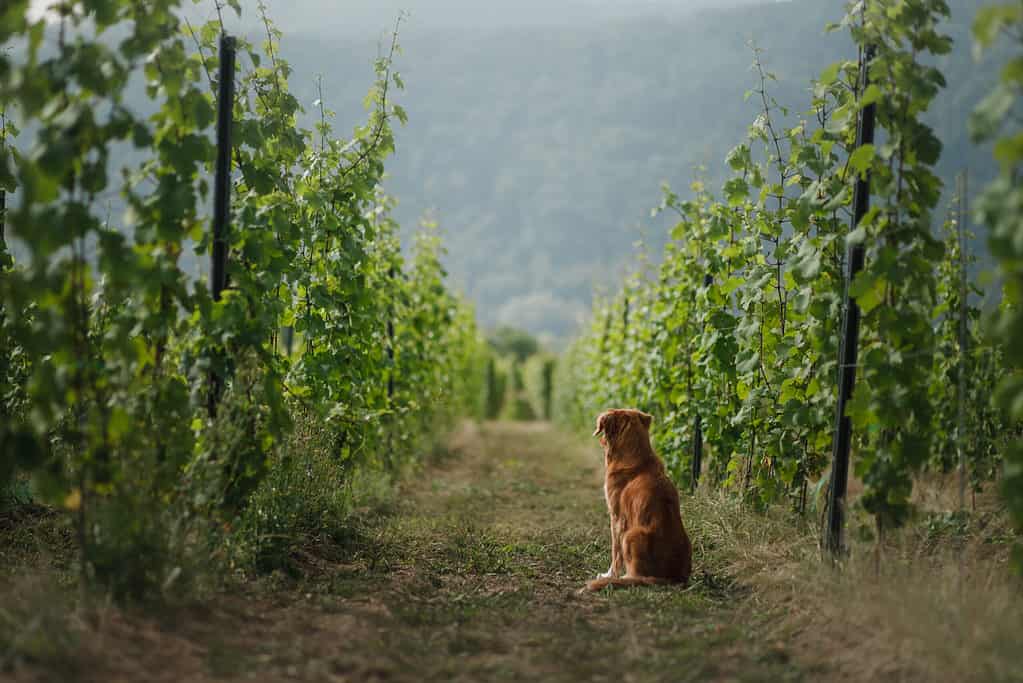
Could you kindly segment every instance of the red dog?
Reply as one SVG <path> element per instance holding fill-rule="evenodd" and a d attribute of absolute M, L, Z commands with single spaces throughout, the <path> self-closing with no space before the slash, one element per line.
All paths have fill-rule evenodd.
<path fill-rule="evenodd" d="M 587 583 L 586 590 L 595 591 L 607 586 L 629 586 L 674 583 L 687 584 L 691 571 L 691 544 L 682 524 L 678 491 L 667 475 L 665 468 L 651 446 L 648 432 L 653 417 L 640 411 L 628 409 L 617 409 L 604 412 L 598 417 L 594 436 L 600 435 L 605 454 L 605 495 L 609 510 L 611 531 L 611 565 L 608 572 Z M 625 576 L 619 577 L 624 564 Z"/>

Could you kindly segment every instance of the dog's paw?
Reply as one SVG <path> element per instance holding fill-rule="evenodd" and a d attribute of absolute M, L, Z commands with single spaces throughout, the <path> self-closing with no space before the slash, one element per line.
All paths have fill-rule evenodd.
<path fill-rule="evenodd" d="M 611 578 L 613 577 L 613 573 L 611 569 L 610 568 L 607 572 L 599 574 L 595 577 L 598 579 L 604 579 Z"/>

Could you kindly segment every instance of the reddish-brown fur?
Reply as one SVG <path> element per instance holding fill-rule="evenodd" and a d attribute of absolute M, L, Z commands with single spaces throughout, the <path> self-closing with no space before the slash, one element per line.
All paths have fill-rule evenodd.
<path fill-rule="evenodd" d="M 611 566 L 607 573 L 587 583 L 585 588 L 592 591 L 599 590 L 606 586 L 628 586 L 673 583 L 687 584 L 691 571 L 691 545 L 681 519 L 678 491 L 652 447 L 649 439 L 650 415 L 636 410 L 617 409 L 604 412 L 598 418 L 594 435 L 602 435 L 600 440 L 605 452 L 605 492 L 611 523 Z M 624 567 L 625 577 L 618 577 Z"/>

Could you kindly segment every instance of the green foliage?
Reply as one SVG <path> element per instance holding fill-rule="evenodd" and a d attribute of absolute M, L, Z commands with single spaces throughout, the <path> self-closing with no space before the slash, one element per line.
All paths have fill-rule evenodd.
<path fill-rule="evenodd" d="M 531 401 L 525 385 L 523 365 L 513 358 L 506 361 L 508 382 L 501 416 L 506 419 L 518 421 L 530 421 L 537 418 L 537 414 Z"/>
<path fill-rule="evenodd" d="M 848 409 L 856 431 L 862 435 L 855 471 L 866 485 L 862 504 L 885 526 L 900 524 L 908 515 L 912 476 L 928 458 L 933 415 L 927 394 L 935 344 L 932 316 L 936 293 L 934 262 L 944 257 L 942 246 L 931 233 L 931 212 L 940 198 L 941 182 L 933 172 L 942 145 L 920 118 L 945 82 L 939 70 L 922 63 L 922 54 L 946 54 L 951 42 L 938 32 L 938 23 L 949 14 L 944 0 L 919 0 L 888 8 L 882 3 L 866 3 L 862 28 L 853 24 L 853 36 L 861 46 L 874 45 L 878 53 L 868 68 L 871 83 L 883 94 L 877 104 L 877 124 L 884 132 L 884 140 L 871 164 L 872 210 L 857 227 L 867 247 L 866 266 L 849 288 L 864 312 L 856 393 Z"/>
<path fill-rule="evenodd" d="M 901 523 L 908 514 L 913 475 L 932 458 L 946 458 L 956 430 L 950 419 L 948 374 L 962 361 L 956 339 L 953 289 L 959 286 L 958 251 L 950 254 L 931 231 L 931 213 L 941 197 L 941 184 L 933 170 L 942 146 L 922 117 L 945 81 L 926 56 L 947 54 L 952 44 L 938 31 L 949 10 L 942 0 L 909 0 L 897 3 L 852 3 L 843 23 L 857 45 L 877 50 L 868 68 L 869 86 L 860 81 L 861 65 L 849 60 L 828 66 L 813 84 L 810 108 L 795 115 L 771 96 L 773 78 L 754 46 L 754 87 L 748 92 L 762 107 L 746 138 L 725 160 L 733 174 L 717 201 L 698 180 L 688 201 L 665 187 L 661 210 L 678 218 L 659 268 L 642 267 L 615 297 L 595 303 L 592 327 L 565 354 L 556 384 L 556 417 L 575 425 L 589 426 L 598 411 L 616 405 L 636 406 L 657 416 L 657 442 L 675 478 L 687 483 L 697 420 L 708 449 L 704 478 L 761 505 L 787 499 L 798 511 L 806 508 L 810 485 L 829 462 L 837 389 L 837 361 L 847 243 L 862 242 L 866 248 L 866 267 L 849 288 L 863 312 L 856 394 L 848 409 L 857 439 L 855 469 L 865 486 L 862 503 L 883 527 Z M 999 355 L 982 343 L 974 321 L 969 396 L 978 401 L 969 416 L 975 471 L 989 474 L 1001 424 L 983 404 L 984 380 L 998 374 Z M 873 208 L 851 233 L 848 227 L 854 183 L 869 170 Z M 869 103 L 877 104 L 878 142 L 854 150 L 858 112 Z"/>
<path fill-rule="evenodd" d="M 540 348 L 538 341 L 526 331 L 507 326 L 500 326 L 488 335 L 488 342 L 496 353 L 503 356 L 510 356 L 523 363 L 529 357 L 539 352 Z"/>
<path fill-rule="evenodd" d="M 295 546 L 314 540 L 322 534 L 339 533 L 352 501 L 351 489 L 356 462 L 339 462 L 334 448 L 338 438 L 337 431 L 321 421 L 317 415 L 299 405 L 294 407 L 295 428 L 283 446 L 271 454 L 267 474 L 250 498 L 248 507 L 233 538 L 231 562 L 252 562 L 258 570 L 288 569 L 291 552 Z"/>
<path fill-rule="evenodd" d="M 974 35 L 978 51 L 989 48 L 999 41 L 1007 43 L 1010 49 L 999 83 L 979 105 L 970 121 L 971 133 L 977 141 L 993 142 L 994 155 L 1000 166 L 1000 174 L 984 191 L 977 205 L 976 217 L 990 227 L 988 239 L 1005 290 L 1002 304 L 992 317 L 991 326 L 994 336 L 1002 345 L 1006 369 L 997 373 L 996 401 L 1016 426 L 1023 418 L 1023 315 L 1023 225 L 1019 222 L 1023 211 L 1023 189 L 1020 185 L 1020 175 L 1023 165 L 1023 132 L 1020 128 L 1019 100 L 1023 87 L 1023 2 L 1006 2 L 985 7 L 978 13 L 974 27 Z M 1012 440 L 1005 453 L 1003 487 L 1009 509 L 1019 530 L 1023 530 L 1023 441 L 1017 428 L 1011 435 Z M 1017 551 L 1017 561 L 1023 567 L 1023 552 Z"/>
<path fill-rule="evenodd" d="M 942 237 L 946 256 L 937 267 L 937 304 L 932 314 L 935 320 L 936 343 L 929 395 L 934 408 L 930 463 L 937 471 L 948 472 L 955 468 L 959 460 L 959 447 L 965 449 L 971 488 L 975 491 L 996 477 L 1006 445 L 1009 427 L 991 400 L 991 388 L 997 385 L 1005 366 L 1002 349 L 992 343 L 983 330 L 979 298 L 984 293 L 968 275 L 976 266 L 977 257 L 963 250 L 972 242 L 972 235 L 964 226 L 966 216 L 961 215 L 960 188 L 944 225 Z M 960 408 L 962 413 L 963 434 L 959 434 Z"/>
<path fill-rule="evenodd" d="M 513 420 L 533 420 L 544 414 L 542 400 L 538 398 L 539 385 L 533 381 L 537 361 L 540 357 L 540 342 L 526 331 L 507 326 L 501 326 L 487 334 L 487 342 L 491 357 L 487 364 L 486 383 L 486 416 L 490 419 L 501 417 Z"/>
<path fill-rule="evenodd" d="M 685 199 L 691 170 L 705 165 L 705 184 L 716 192 L 729 177 L 724 154 L 741 139 L 758 103 L 739 100 L 746 87 L 749 59 L 743 43 L 751 37 L 766 51 L 778 80 L 770 85 L 778 101 L 804 107 L 807 79 L 834 61 L 856 56 L 847 37 L 823 32 L 822 26 L 843 16 L 839 0 L 764 0 L 739 7 L 730 0 L 708 2 L 706 11 L 691 11 L 691 1 L 655 0 L 665 11 L 648 12 L 650 2 L 601 3 L 630 16 L 613 19 L 587 11 L 555 29 L 542 19 L 532 26 L 495 26 L 490 31 L 439 29 L 435 8 L 417 15 L 403 43 L 415 65 L 417 86 L 402 96 L 416 115 L 410 127 L 396 132 L 398 144 L 415 148 L 415 153 L 401 154 L 389 165 L 388 189 L 402 199 L 396 213 L 405 224 L 432 206 L 450 233 L 448 268 L 473 293 L 483 325 L 505 322 L 569 342 L 578 331 L 578 320 L 591 307 L 593 285 L 613 286 L 628 263 L 638 224 L 658 198 L 658 182 L 668 178 Z M 979 186 L 995 171 L 986 150 L 970 145 L 963 120 L 996 75 L 992 59 L 977 63 L 969 57 L 969 26 L 979 3 L 974 0 L 949 0 L 952 16 L 941 28 L 958 40 L 955 52 L 926 61 L 940 67 L 949 82 L 924 118 L 946 146 L 936 172 L 948 184 L 966 166 Z M 333 29 L 313 22 L 294 48 L 296 72 L 311 74 L 326 57 L 331 66 L 324 78 L 332 90 L 347 89 L 364 55 L 375 52 L 375 36 L 337 35 L 350 27 L 347 10 Z M 655 254 L 662 252 L 669 225 L 666 215 L 641 232 Z M 470 106 L 451 108 L 451 101 L 466 102 Z M 982 252 L 984 232 L 973 249 Z M 341 110 L 358 106 L 354 97 Z M 519 115 L 526 100 L 530 115 Z"/>
<path fill-rule="evenodd" d="M 554 356 L 544 353 L 538 353 L 529 358 L 523 365 L 523 382 L 529 402 L 535 415 L 540 419 L 548 420 L 552 418 L 554 388 L 553 387 L 556 360 Z"/>
<path fill-rule="evenodd" d="M 29 474 L 38 497 L 74 512 L 84 580 L 94 579 L 119 596 L 142 598 L 175 581 L 187 554 L 236 525 L 245 530 L 257 555 L 299 523 L 266 501 L 265 481 L 285 482 L 302 468 L 305 456 L 293 443 L 294 414 L 319 422 L 337 472 L 318 481 L 336 483 L 358 467 L 394 467 L 413 457 L 457 416 L 482 413 L 484 348 L 469 308 L 446 289 L 436 237 L 422 236 L 409 262 L 402 255 L 389 199 L 379 192 L 385 159 L 393 149 L 392 120 L 406 117 L 389 95 L 402 81 L 393 69 L 398 27 L 389 52 L 375 63 L 376 81 L 367 98 L 368 118 L 347 140 L 336 137 L 321 94 L 315 131 L 298 126 L 302 105 L 288 90 L 289 66 L 280 56 L 280 34 L 260 8 L 266 39 L 259 48 L 240 39 L 234 117 L 232 212 L 227 290 L 218 302 L 182 266 L 188 252 L 208 253 L 211 247 L 204 210 L 215 152 L 211 139 L 220 19 L 195 28 L 180 25 L 177 0 L 141 3 L 111 0 L 61 15 L 59 30 L 26 18 L 25 2 L 8 3 L 0 13 L 0 42 L 25 41 L 24 52 L 0 52 L 0 110 L 33 124 L 31 152 L 0 145 L 0 186 L 21 193 L 7 220 L 26 257 L 12 264 L 4 246 L 0 298 L 0 373 L 4 381 L 0 407 L 0 488 L 18 471 Z M 121 104 L 141 75 L 152 114 L 144 116 Z M 102 214 L 104 196 L 120 194 L 128 208 L 122 222 Z M 211 372 L 225 380 L 215 418 L 206 413 Z M 278 334 L 283 327 L 293 328 L 303 340 L 299 352 L 283 354 Z M 116 172 L 114 151 L 128 144 L 136 150 L 137 166 Z M 103 40 L 106 31 L 117 31 L 121 42 Z"/>
<path fill-rule="evenodd" d="M 490 354 L 486 366 L 484 415 L 486 419 L 495 419 L 500 415 L 506 390 L 507 375 L 499 366 L 497 358 Z"/>

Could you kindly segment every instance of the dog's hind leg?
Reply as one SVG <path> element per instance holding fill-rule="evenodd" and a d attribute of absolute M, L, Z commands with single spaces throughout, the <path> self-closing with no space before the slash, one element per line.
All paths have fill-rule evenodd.
<path fill-rule="evenodd" d="M 620 535 L 620 541 L 626 572 L 625 577 L 642 577 L 657 576 L 659 572 L 654 555 L 653 539 L 647 529 L 641 527 L 629 530 Z"/>

